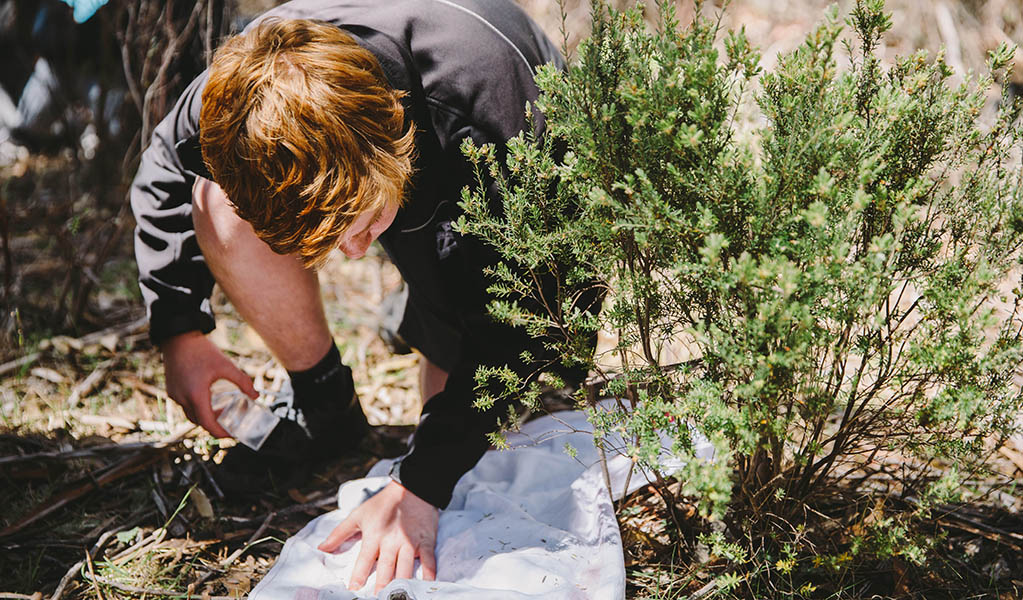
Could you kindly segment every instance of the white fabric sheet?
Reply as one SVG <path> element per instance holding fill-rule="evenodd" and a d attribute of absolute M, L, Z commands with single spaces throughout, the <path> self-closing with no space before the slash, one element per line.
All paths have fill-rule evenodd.
<path fill-rule="evenodd" d="M 333 555 L 315 548 L 361 502 L 386 485 L 389 460 L 377 464 L 366 478 L 345 483 L 339 489 L 338 510 L 318 517 L 287 542 L 276 564 L 250 595 L 250 600 L 342 600 L 377 597 L 384 600 L 521 600 L 542 598 L 546 600 L 622 600 L 625 594 L 625 572 L 620 535 L 589 425 L 583 413 L 565 412 L 528 422 L 520 432 L 507 436 L 512 450 L 488 451 L 475 468 L 460 479 L 449 507 L 440 515 L 437 547 L 438 581 L 395 580 L 374 597 L 375 573 L 357 594 L 347 591 L 347 583 L 359 550 L 359 542 L 349 542 Z M 609 449 L 609 473 L 616 496 L 621 496 L 631 461 Z M 711 459 L 714 450 L 702 437 L 696 436 L 698 458 Z M 637 470 L 630 479 L 629 492 L 647 484 L 646 476 Z M 577 451 L 574 459 L 564 450 L 567 443 Z M 416 562 L 417 579 L 421 572 Z"/>

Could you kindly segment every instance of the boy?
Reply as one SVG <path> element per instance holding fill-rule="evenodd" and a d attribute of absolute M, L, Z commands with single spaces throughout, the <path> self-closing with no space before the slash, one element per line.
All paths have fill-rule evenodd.
<path fill-rule="evenodd" d="M 396 462 L 391 483 L 352 514 L 320 547 L 329 552 L 360 531 L 363 545 L 349 587 L 361 588 L 375 563 L 378 590 L 395 577 L 411 578 L 415 558 L 420 558 L 427 578 L 435 577 L 434 543 L 439 509 L 447 505 L 456 481 L 483 455 L 500 409 L 483 412 L 473 408 L 476 368 L 481 365 L 507 365 L 525 375 L 535 366 L 522 364 L 522 351 L 544 356 L 540 342 L 488 319 L 485 267 L 497 261 L 493 251 L 451 229 L 462 187 L 474 184 L 474 174 L 458 148 L 464 137 L 498 146 L 528 126 L 540 133 L 543 124 L 526 122 L 524 108 L 538 96 L 532 76 L 542 63 L 562 64 L 559 54 L 539 28 L 508 0 L 296 0 L 272 10 L 218 51 L 209 70 L 194 81 L 155 132 L 132 188 L 140 282 L 150 316 L 152 340 L 163 351 L 168 391 L 192 419 L 216 436 L 226 436 L 209 404 L 211 382 L 226 378 L 254 398 L 253 383 L 203 335 L 215 327 L 207 300 L 215 280 L 289 373 L 295 394 L 292 405 L 259 454 L 235 446 L 221 469 L 242 481 L 267 472 L 281 474 L 312 459 L 333 457 L 353 447 L 368 429 L 347 367 L 343 366 L 326 324 L 315 271 L 334 247 L 356 259 L 378 238 L 410 288 L 400 335 L 423 355 L 423 413 L 407 453 Z"/>

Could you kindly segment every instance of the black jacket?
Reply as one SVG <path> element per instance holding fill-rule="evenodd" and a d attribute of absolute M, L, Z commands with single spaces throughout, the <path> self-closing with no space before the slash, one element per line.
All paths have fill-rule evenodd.
<path fill-rule="evenodd" d="M 499 146 L 528 126 L 539 132 L 542 123 L 526 123 L 525 106 L 538 96 L 532 75 L 544 63 L 564 64 L 557 50 L 537 26 L 509 0 L 294 0 L 263 15 L 321 20 L 339 26 L 377 57 L 392 87 L 409 92 L 404 100 L 407 116 L 416 124 L 417 163 L 407 202 L 380 241 L 410 288 L 410 295 L 461 338 L 461 353 L 444 366 L 451 372 L 445 390 L 428 400 L 409 451 L 391 473 L 410 491 L 437 506 L 446 507 L 457 479 L 475 464 L 489 446 L 485 436 L 494 426 L 500 408 L 485 413 L 473 408 L 475 371 L 480 364 L 508 365 L 523 373 L 527 367 L 518 358 L 523 349 L 539 350 L 523 333 L 493 323 L 486 315 L 487 293 L 483 268 L 497 260 L 493 252 L 475 240 L 450 233 L 450 221 L 457 216 L 460 191 L 475 180 L 458 146 L 465 137 Z M 198 246 L 191 221 L 191 188 L 196 176 L 208 177 L 198 146 L 198 119 L 205 72 L 189 85 L 168 116 L 157 126 L 132 186 L 131 201 L 137 222 L 135 245 L 141 287 L 150 318 L 150 335 L 155 343 L 191 330 L 211 331 L 215 325 L 208 300 L 214 282 Z"/>

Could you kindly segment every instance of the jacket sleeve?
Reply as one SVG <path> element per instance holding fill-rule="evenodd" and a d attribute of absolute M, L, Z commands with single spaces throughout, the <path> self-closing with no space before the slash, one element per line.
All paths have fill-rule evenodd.
<path fill-rule="evenodd" d="M 490 446 L 487 434 L 495 430 L 499 419 L 508 417 L 509 401 L 500 401 L 484 412 L 472 405 L 477 396 L 475 374 L 479 365 L 507 366 L 525 378 L 530 374 L 531 365 L 524 364 L 517 355 L 530 346 L 523 331 L 481 321 L 471 324 L 477 332 L 463 339 L 462 358 L 450 373 L 444 389 L 426 402 L 418 426 L 413 435 L 408 453 L 396 461 L 391 471 L 391 477 L 415 495 L 442 509 L 451 501 L 454 488 L 461 476 L 473 468 Z"/>
<path fill-rule="evenodd" d="M 207 78 L 204 72 L 188 86 L 168 115 L 154 130 L 150 144 L 144 153 L 130 192 L 130 199 L 136 222 L 134 246 L 139 270 L 139 283 L 150 320 L 150 338 L 156 345 L 175 335 L 194 330 L 209 332 L 214 328 L 214 321 L 208 300 L 214 281 L 205 263 L 197 243 L 192 221 L 192 187 L 197 175 L 208 176 L 198 151 L 198 121 L 202 89 Z"/>

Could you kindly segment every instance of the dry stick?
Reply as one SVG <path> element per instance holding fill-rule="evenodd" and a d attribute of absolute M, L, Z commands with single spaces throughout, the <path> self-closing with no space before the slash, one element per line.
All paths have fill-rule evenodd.
<path fill-rule="evenodd" d="M 1006 446 L 1002 446 L 997 450 L 1014 464 L 1019 471 L 1023 472 L 1023 453 L 1018 452 Z"/>
<path fill-rule="evenodd" d="M 109 558 L 107 561 L 113 564 L 121 564 L 135 558 L 139 554 L 150 546 L 158 545 L 166 538 L 167 530 L 161 527 L 154 530 L 149 534 L 131 546 Z"/>
<path fill-rule="evenodd" d="M 160 449 L 175 445 L 194 430 L 197 426 L 190 423 L 187 431 L 174 435 L 172 439 L 152 442 L 135 442 L 119 444 L 110 444 L 68 451 L 49 451 L 13 456 L 0 457 L 0 465 L 32 461 L 43 459 L 66 460 L 100 454 L 109 451 L 117 451 L 124 452 L 147 449 Z"/>
<path fill-rule="evenodd" d="M 104 329 L 84 335 L 74 341 L 84 346 L 97 342 L 103 338 L 108 336 L 113 335 L 119 338 L 125 335 L 136 332 L 144 327 L 148 322 L 148 318 L 143 315 L 131 321 L 113 325 Z"/>
<path fill-rule="evenodd" d="M 237 600 L 237 597 L 227 596 L 209 596 L 185 592 L 179 592 L 161 589 L 152 589 L 133 586 L 119 583 L 101 576 L 90 577 L 86 576 L 92 581 L 117 590 L 134 594 L 166 597 L 173 597 L 188 600 L 192 599 L 213 600 Z"/>
<path fill-rule="evenodd" d="M 0 377 L 11 371 L 13 371 L 30 364 L 40 358 L 41 354 L 40 352 L 35 352 L 0 365 Z"/>
<path fill-rule="evenodd" d="M 74 346 L 85 346 L 98 341 L 103 338 L 112 334 L 118 337 L 131 333 L 145 326 L 149 319 L 144 316 L 127 323 L 117 324 L 95 332 L 76 338 L 73 342 Z M 42 356 L 42 352 L 35 352 L 0 365 L 0 377 L 11 371 L 18 369 L 37 360 Z"/>
<path fill-rule="evenodd" d="M 153 450 L 137 454 L 122 461 L 102 474 L 87 481 L 79 487 L 66 490 L 48 500 L 28 515 L 20 520 L 0 531 L 0 538 L 14 534 L 65 505 L 98 488 L 146 468 L 158 460 L 161 455 L 160 451 L 173 444 L 180 442 L 194 427 L 190 427 L 187 431 L 174 436 L 169 443 L 162 447 L 154 447 Z"/>
<path fill-rule="evenodd" d="M 207 0 L 207 4 L 206 19 L 204 37 L 204 57 L 207 68 L 210 66 L 213 54 L 213 18 L 214 0 Z"/>
<path fill-rule="evenodd" d="M 156 461 L 158 457 L 158 453 L 146 453 L 130 457 L 122 461 L 106 472 L 92 479 L 86 481 L 77 487 L 68 489 L 50 498 L 24 517 L 0 531 L 0 538 L 6 537 L 19 532 L 25 528 L 73 501 L 98 488 L 135 473 L 146 468 Z"/>
<path fill-rule="evenodd" d="M 134 30 L 134 24 L 136 20 L 136 7 L 134 1 L 127 4 L 127 23 L 124 32 L 119 32 L 117 37 L 119 42 L 121 53 L 122 63 L 122 67 L 130 96 L 140 115 L 142 114 L 143 106 L 143 99 L 134 74 L 131 62 L 131 48 L 135 41 Z"/>
<path fill-rule="evenodd" d="M 54 593 L 50 596 L 49 600 L 60 600 L 64 590 L 84 564 L 85 560 L 83 559 L 74 564 L 66 573 L 59 583 Z M 125 525 L 106 532 L 99 538 L 90 551 L 90 554 L 95 554 L 102 550 L 109 539 L 127 527 L 129 525 Z"/>
<path fill-rule="evenodd" d="M 331 494 L 325 497 L 301 504 L 295 504 L 279 510 L 275 511 L 276 515 L 280 517 L 286 516 L 313 508 L 324 508 L 336 502 L 336 494 Z M 246 518 L 236 517 L 231 519 L 231 522 L 241 527 L 253 524 L 257 522 L 263 522 L 258 518 Z"/>
<path fill-rule="evenodd" d="M 171 19 L 167 19 L 168 42 L 164 49 L 161 62 L 152 83 L 146 90 L 143 97 L 142 132 L 143 144 L 148 138 L 151 131 L 150 111 L 155 92 L 163 90 L 170 67 L 175 59 L 179 56 L 184 43 L 191 35 L 198 22 L 198 18 L 204 6 L 204 0 L 196 2 L 185 26 L 177 36 L 169 37 L 173 30 Z M 170 6 L 168 2 L 167 7 L 169 16 Z"/>
<path fill-rule="evenodd" d="M 717 585 L 716 581 L 712 580 L 712 581 L 706 584 L 687 598 L 690 600 L 698 600 L 705 597 L 709 596 L 716 589 Z"/>
<path fill-rule="evenodd" d="M 67 400 L 67 405 L 70 409 L 76 407 L 79 401 L 93 390 L 105 376 L 110 367 L 113 363 L 113 358 L 99 363 L 94 370 L 83 380 L 79 383 L 75 385 Z"/>
<path fill-rule="evenodd" d="M 244 546 L 235 551 L 224 560 L 220 562 L 217 569 L 208 571 L 198 579 L 189 585 L 189 589 L 194 590 L 209 580 L 212 576 L 221 572 L 228 568 L 249 549 L 257 544 L 270 538 L 261 538 L 268 528 L 272 520 L 277 516 L 278 512 L 274 511 L 267 515 L 260 526 L 249 539 Z M 169 595 L 183 595 L 187 598 L 194 594 L 188 593 L 184 594 L 172 593 Z M 158 593 L 158 595 L 167 595 L 169 594 Z"/>
<path fill-rule="evenodd" d="M 130 204 L 127 192 L 126 197 L 114 219 L 113 229 L 109 234 L 92 261 L 91 265 L 86 265 L 82 271 L 86 274 L 93 274 L 92 278 L 88 277 L 77 291 L 71 314 L 75 323 L 79 320 L 84 312 L 87 300 L 93 288 L 97 283 L 94 273 L 102 268 L 116 247 L 129 220 L 127 214 Z"/>
<path fill-rule="evenodd" d="M 119 375 L 118 379 L 122 384 L 142 392 L 151 396 L 156 399 L 163 400 L 167 399 L 167 395 L 164 390 L 153 385 L 146 383 L 134 375 Z"/>
<path fill-rule="evenodd" d="M 95 573 L 92 559 L 91 555 L 87 550 L 85 559 L 89 574 L 92 579 L 92 583 L 96 593 L 99 600 L 105 600 L 104 596 L 101 589 L 98 584 L 95 580 Z"/>

